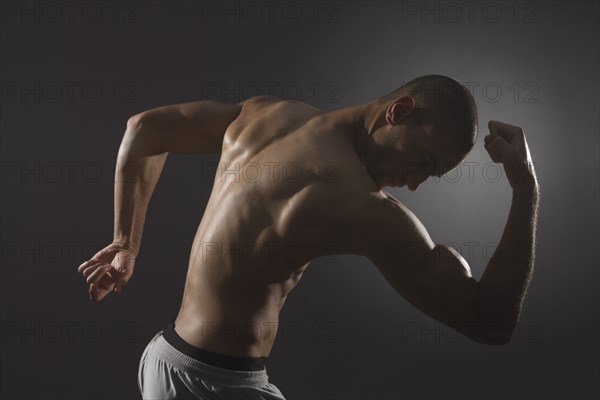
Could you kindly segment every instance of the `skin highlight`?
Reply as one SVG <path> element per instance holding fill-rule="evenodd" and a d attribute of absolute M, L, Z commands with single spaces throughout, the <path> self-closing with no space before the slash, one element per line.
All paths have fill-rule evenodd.
<path fill-rule="evenodd" d="M 118 155 L 115 185 L 115 225 L 113 242 L 78 267 L 89 286 L 89 297 L 97 302 L 113 292 L 119 294 L 132 276 L 139 251 L 146 212 L 168 154 L 221 154 L 211 194 L 192 245 L 182 301 L 175 323 L 177 333 L 191 345 L 222 354 L 245 357 L 268 357 L 275 340 L 280 312 L 290 292 L 297 286 L 310 263 L 317 257 L 340 254 L 353 254 L 367 257 L 401 296 L 426 314 L 480 343 L 505 345 L 514 331 L 533 267 L 538 188 L 523 130 L 512 125 L 491 120 L 485 146 L 493 161 L 502 163 L 513 174 L 508 176 L 513 194 L 511 213 L 501 241 L 480 282 L 475 280 L 466 261 L 451 247 L 434 242 L 419 219 L 397 199 L 382 190 L 387 186 L 407 187 L 414 192 L 428 177 L 445 173 L 467 157 L 443 119 L 416 124 L 417 102 L 412 96 L 402 96 L 382 105 L 375 101 L 326 113 L 302 102 L 283 100 L 269 96 L 258 96 L 244 102 L 227 104 L 211 101 L 194 102 L 156 108 L 130 117 Z M 242 173 L 248 165 L 273 167 L 254 180 Z M 263 255 L 258 259 L 238 250 L 246 243 L 253 243 L 251 255 Z M 486 323 L 501 327 L 493 338 L 486 334 Z M 515 242 L 519 245 L 521 259 L 508 257 Z M 294 180 L 284 174 L 286 166 L 293 166 L 298 172 Z M 299 255 L 291 260 L 286 251 L 292 243 Z M 410 244 L 412 253 L 401 251 Z M 335 244 L 325 249 L 323 243 Z"/>

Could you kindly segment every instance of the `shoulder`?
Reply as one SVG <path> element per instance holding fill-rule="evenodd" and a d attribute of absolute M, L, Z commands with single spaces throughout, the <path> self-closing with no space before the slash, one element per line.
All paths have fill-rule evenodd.
<path fill-rule="evenodd" d="M 260 95 L 258 96 L 252 97 L 246 100 L 241 103 L 246 109 L 251 110 L 255 110 L 262 109 L 269 106 L 276 106 L 280 107 L 304 109 L 309 111 L 314 112 L 322 113 L 322 111 L 315 107 L 301 101 L 295 100 L 287 100 L 279 98 L 275 96 L 267 95 Z"/>
<path fill-rule="evenodd" d="M 375 192 L 369 192 L 364 194 L 360 203 L 365 209 L 369 209 L 373 217 L 384 218 L 389 215 L 390 212 L 402 213 L 403 214 L 412 213 L 405 205 L 391 194 L 383 190 Z"/>
<path fill-rule="evenodd" d="M 275 96 L 265 95 L 258 95 L 260 96 L 255 96 L 248 99 L 241 103 L 245 106 L 262 106 L 279 103 L 285 100 L 283 100 Z"/>
<path fill-rule="evenodd" d="M 357 231 L 363 243 L 363 247 L 366 257 L 382 251 L 386 247 L 411 246 L 433 248 L 433 243 L 425 227 L 416 215 L 404 204 L 389 193 L 381 191 L 364 194 L 361 199 L 353 204 L 351 212 L 358 228 Z"/>
<path fill-rule="evenodd" d="M 263 95 L 252 97 L 240 103 L 239 103 L 242 107 L 240 114 L 240 120 L 246 123 L 254 119 L 259 116 L 265 115 L 267 113 L 270 115 L 277 109 L 287 102 L 275 96 Z"/>
<path fill-rule="evenodd" d="M 274 96 L 257 96 L 248 99 L 242 103 L 242 110 L 237 121 L 237 127 L 245 128 L 251 123 L 258 125 L 263 124 L 269 127 L 268 131 L 273 132 L 291 132 L 296 128 L 302 125 L 317 115 L 323 113 L 316 108 L 300 101 L 284 100 Z M 264 128 L 261 136 L 265 135 Z"/>

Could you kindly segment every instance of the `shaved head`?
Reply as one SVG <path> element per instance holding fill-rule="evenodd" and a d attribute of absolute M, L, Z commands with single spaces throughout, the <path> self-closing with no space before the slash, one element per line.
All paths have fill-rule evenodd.
<path fill-rule="evenodd" d="M 416 107 L 408 122 L 414 126 L 432 125 L 445 134 L 452 134 L 458 145 L 466 155 L 472 149 L 476 141 L 478 128 L 478 119 L 476 106 L 473 97 L 467 88 L 455 79 L 441 75 L 426 75 L 412 80 L 388 94 L 379 98 L 377 104 L 388 104 L 404 96 L 411 96 L 415 101 Z"/>

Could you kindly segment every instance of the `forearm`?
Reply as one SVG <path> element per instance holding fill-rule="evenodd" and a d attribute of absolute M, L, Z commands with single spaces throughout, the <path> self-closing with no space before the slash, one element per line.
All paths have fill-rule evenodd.
<path fill-rule="evenodd" d="M 118 153 L 115 175 L 114 202 L 114 237 L 113 242 L 121 243 L 131 250 L 135 255 L 139 254 L 143 229 L 147 210 L 150 199 L 162 172 L 168 153 L 155 154 L 149 150 L 144 142 L 142 133 L 139 126 L 135 124 L 129 124 Z"/>
<path fill-rule="evenodd" d="M 480 322 L 492 332 L 496 329 L 504 338 L 511 336 L 518 322 L 525 295 L 534 269 L 537 216 L 537 212 L 539 197 L 539 190 L 536 183 L 529 183 L 513 191 L 512 202 L 507 222 L 500 242 L 484 273 L 479 282 L 480 288 L 481 300 L 478 306 Z"/>

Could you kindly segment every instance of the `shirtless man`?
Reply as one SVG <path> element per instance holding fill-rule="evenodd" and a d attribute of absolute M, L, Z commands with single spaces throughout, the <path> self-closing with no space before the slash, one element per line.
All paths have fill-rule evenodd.
<path fill-rule="evenodd" d="M 407 187 L 413 192 L 430 176 L 441 176 L 461 163 L 473 147 L 477 134 L 477 111 L 472 97 L 465 87 L 453 79 L 435 74 L 415 79 L 384 97 L 359 105 L 326 113 L 304 103 L 259 96 L 236 104 L 202 101 L 150 109 L 130 118 L 118 153 L 115 190 L 114 242 L 78 267 L 89 285 L 90 298 L 98 302 L 111 292 L 119 293 L 133 274 L 135 259 L 139 252 L 146 210 L 168 154 L 221 153 L 211 195 L 193 242 L 181 308 L 176 319 L 153 338 L 142 356 L 137 379 L 143 398 L 240 398 L 283 399 L 282 393 L 268 380 L 264 363 L 273 346 L 279 314 L 287 297 L 313 258 L 335 254 L 365 255 L 401 295 L 415 307 L 477 342 L 493 345 L 508 344 L 515 329 L 533 269 L 538 187 L 524 132 L 516 126 L 490 120 L 484 146 L 494 162 L 502 163 L 512 190 L 512 204 L 502 238 L 480 281 L 473 278 L 468 263 L 451 247 L 433 242 L 424 226 L 406 206 L 381 189 L 386 186 Z"/>

